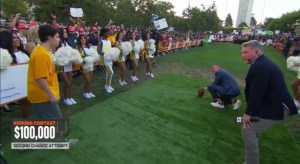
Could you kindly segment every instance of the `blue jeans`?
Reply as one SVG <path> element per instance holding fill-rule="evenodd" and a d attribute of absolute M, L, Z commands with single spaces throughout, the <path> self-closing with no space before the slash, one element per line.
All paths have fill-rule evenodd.
<path fill-rule="evenodd" d="M 60 119 L 62 118 L 62 114 L 59 107 L 57 103 L 51 103 L 49 100 L 48 102 L 36 103 L 32 103 L 32 108 L 35 112 L 38 118 L 45 119 Z"/>

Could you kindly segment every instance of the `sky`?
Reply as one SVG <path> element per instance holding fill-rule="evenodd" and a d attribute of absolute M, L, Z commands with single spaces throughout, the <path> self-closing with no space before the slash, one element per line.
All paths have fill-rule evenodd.
<path fill-rule="evenodd" d="M 300 0 L 254 0 L 253 9 L 253 13 L 257 23 L 263 22 L 265 18 L 271 17 L 274 18 L 278 18 L 283 14 L 289 12 L 296 11 L 300 9 Z M 225 20 L 228 13 L 230 13 L 232 17 L 234 25 L 235 24 L 238 10 L 238 8 L 239 0 L 215 0 L 216 2 L 217 11 L 218 15 L 221 20 Z M 160 0 L 161 1 L 167 1 L 173 4 L 176 15 L 181 16 L 182 14 L 183 9 L 187 8 L 190 1 L 190 7 L 199 7 L 201 10 L 201 4 L 204 4 L 206 6 L 210 6 L 213 2 L 213 0 Z"/>

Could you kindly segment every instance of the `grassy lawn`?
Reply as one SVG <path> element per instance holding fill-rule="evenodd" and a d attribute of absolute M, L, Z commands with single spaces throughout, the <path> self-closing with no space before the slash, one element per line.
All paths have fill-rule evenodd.
<path fill-rule="evenodd" d="M 203 47 L 195 48 L 163 56 L 158 59 L 158 68 L 154 69 L 156 79 L 145 78 L 144 64 L 140 61 L 139 76 L 140 81 L 135 84 L 131 82 L 128 86 L 122 88 L 117 85 L 118 75 L 114 75 L 113 83 L 116 90 L 112 95 L 105 94 L 103 89 L 104 79 L 103 74 L 96 71 L 93 82 L 96 98 L 92 100 L 86 100 L 82 98 L 82 78 L 74 79 L 74 96 L 78 104 L 71 107 L 61 106 L 64 115 L 70 119 L 70 136 L 80 139 L 80 142 L 69 150 L 35 150 L 24 152 L 20 152 L 16 150 L 10 150 L 10 138 L 9 121 L 20 116 L 17 110 L 12 113 L 1 114 L 1 140 L 4 145 L 4 153 L 10 163 L 71 163 L 107 163 L 122 164 L 126 163 L 135 164 L 175 164 L 189 163 L 218 164 L 241 164 L 244 159 L 244 149 L 240 133 L 241 125 L 234 123 L 235 118 L 242 115 L 245 105 L 244 95 L 239 96 L 243 103 L 241 110 L 233 111 L 231 107 L 227 107 L 223 110 L 218 110 L 210 106 L 211 97 L 207 94 L 201 99 L 196 96 L 198 87 L 208 85 L 213 77 L 210 71 L 210 65 L 216 63 L 230 71 L 237 78 L 243 93 L 244 85 L 244 78 L 248 68 L 241 59 L 240 54 L 241 46 L 229 43 L 213 43 Z M 300 150 L 299 146 L 300 140 L 300 120 L 299 116 L 283 121 L 263 133 L 260 140 L 261 164 L 299 163 L 300 159 Z M 284 73 L 288 85 L 296 75 L 286 69 L 285 60 L 271 48 L 266 48 L 265 53 L 278 64 Z M 130 73 L 126 72 L 128 78 Z"/>

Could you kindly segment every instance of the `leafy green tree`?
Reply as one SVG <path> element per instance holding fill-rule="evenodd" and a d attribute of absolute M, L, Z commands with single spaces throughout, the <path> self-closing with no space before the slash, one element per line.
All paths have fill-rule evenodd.
<path fill-rule="evenodd" d="M 296 11 L 290 12 L 289 13 L 283 14 L 280 18 L 269 21 L 268 22 L 266 26 L 266 29 L 271 30 L 278 30 L 286 32 L 294 31 L 296 27 L 300 24 L 300 10 Z"/>
<path fill-rule="evenodd" d="M 166 18 L 169 26 L 172 26 L 179 30 L 184 31 L 192 30 L 195 31 L 216 31 L 220 29 L 220 21 L 217 15 L 217 10 L 214 2 L 211 6 L 205 7 L 203 3 L 202 9 L 196 8 L 185 9 L 187 15 L 184 17 L 175 16 L 174 7 L 170 2 L 155 0 L 53 0 L 49 1 L 41 0 L 25 0 L 24 3 L 30 8 L 25 10 L 32 12 L 38 20 L 50 22 L 51 20 L 51 13 L 55 13 L 57 22 L 68 24 L 72 23 L 69 16 L 69 7 L 81 7 L 84 12 L 84 19 L 87 25 L 92 25 L 96 22 L 101 25 L 106 25 L 110 19 L 117 24 L 122 24 L 126 26 L 143 27 L 153 26 L 153 24 L 150 20 L 152 14 L 157 14 L 161 18 Z M 22 1 L 20 0 L 9 0 L 11 1 Z M 7 2 L 8 0 L 2 0 Z"/>
<path fill-rule="evenodd" d="M 250 26 L 253 27 L 251 26 L 256 26 L 257 22 L 255 18 L 255 17 L 252 16 L 250 22 Z"/>
<path fill-rule="evenodd" d="M 230 13 L 229 12 L 225 20 L 225 27 L 232 27 L 233 25 L 233 21 Z"/>
<path fill-rule="evenodd" d="M 247 23 L 245 22 L 241 22 L 238 27 L 248 27 Z"/>
<path fill-rule="evenodd" d="M 23 0 L 1 0 L 1 8 L 4 12 L 7 15 L 20 13 L 23 14 L 27 14 L 28 12 L 28 7 L 25 1 Z"/>
<path fill-rule="evenodd" d="M 221 29 L 220 20 L 217 15 L 215 4 L 213 3 L 212 5 L 206 8 L 203 3 L 202 8 L 202 9 L 197 8 L 199 7 L 194 7 L 189 9 L 185 9 L 183 12 L 184 21 L 185 26 L 188 26 L 189 24 L 189 29 L 182 29 L 185 31 L 191 30 L 196 31 L 217 31 Z"/>

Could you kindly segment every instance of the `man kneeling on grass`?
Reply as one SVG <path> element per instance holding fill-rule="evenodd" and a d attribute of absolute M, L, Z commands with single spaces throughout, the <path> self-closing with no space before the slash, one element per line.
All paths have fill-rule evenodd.
<path fill-rule="evenodd" d="M 209 91 L 213 99 L 213 101 L 211 105 L 218 108 L 224 108 L 224 106 L 228 104 L 232 104 L 233 106 L 233 110 L 235 110 L 239 109 L 241 105 L 241 101 L 235 99 L 239 94 L 240 96 L 240 90 L 236 81 L 232 75 L 230 73 L 223 69 L 218 65 L 212 65 L 211 69 L 215 76 L 213 83 L 206 87 L 204 89 Z"/>

